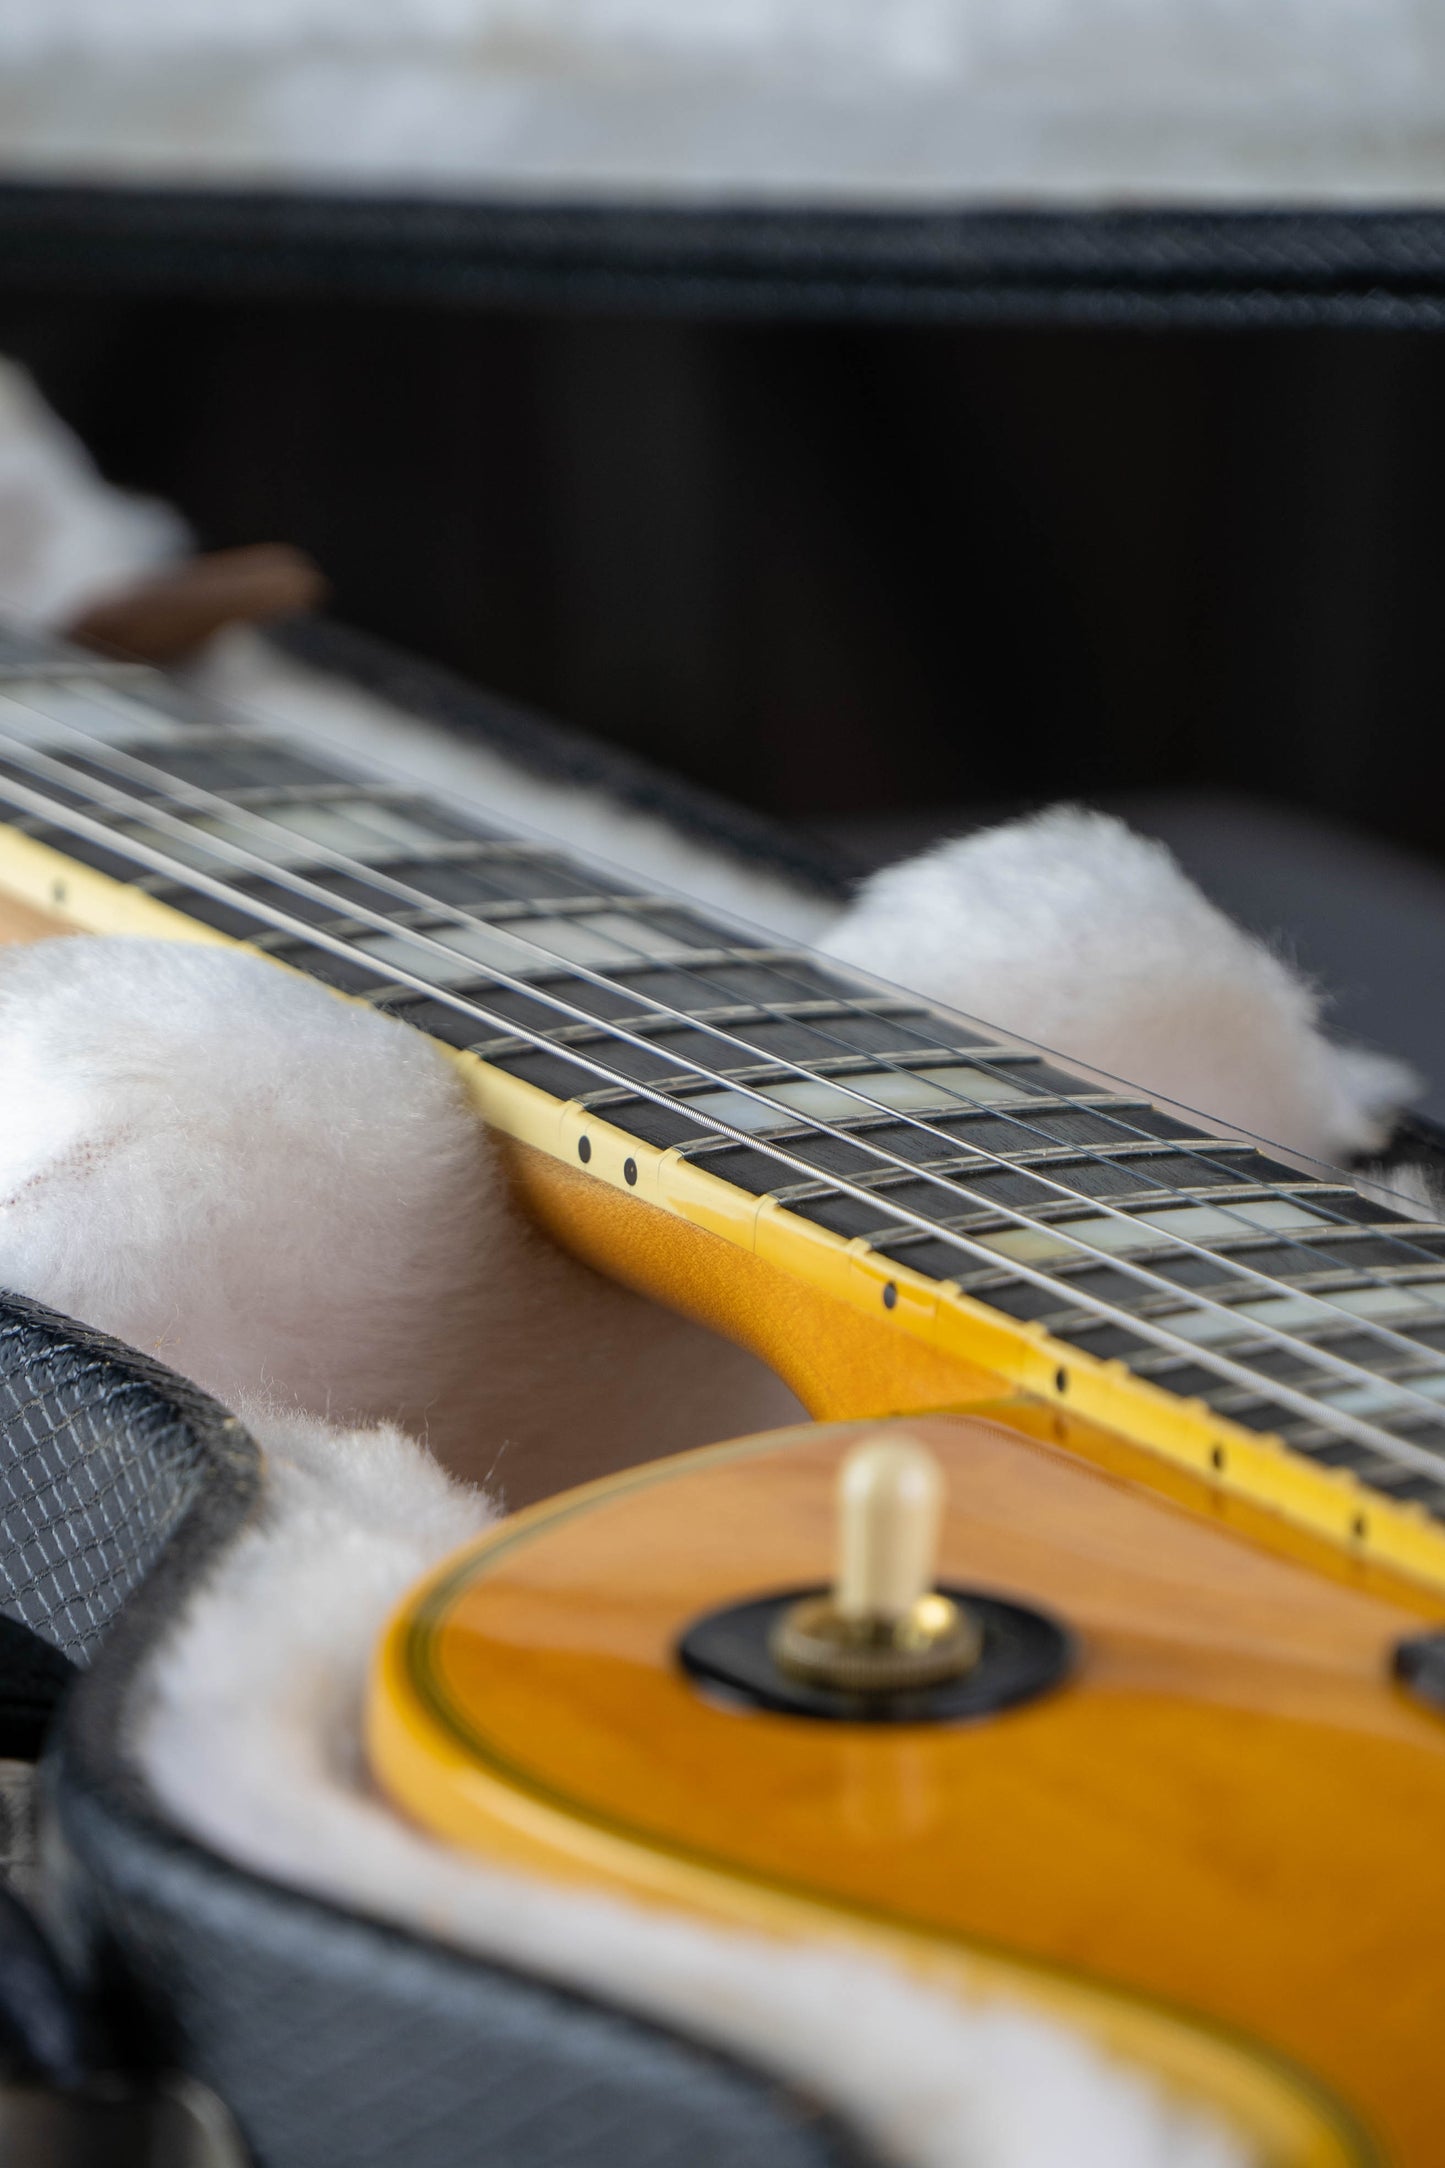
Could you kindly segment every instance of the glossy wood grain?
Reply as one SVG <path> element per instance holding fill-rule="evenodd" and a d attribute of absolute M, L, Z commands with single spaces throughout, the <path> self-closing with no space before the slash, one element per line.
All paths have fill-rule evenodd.
<path fill-rule="evenodd" d="M 1326 1575 L 1003 1425 L 943 1416 L 909 1423 L 945 1456 L 953 1489 L 943 1549 L 946 1576 L 1024 1598 L 1063 1615 L 1083 1637 L 1084 1665 L 1071 1688 L 1035 1705 L 974 1726 L 899 1730 L 823 1726 L 712 1706 L 681 1677 L 672 1654 L 678 1630 L 703 1608 L 827 1574 L 833 1470 L 853 1428 L 786 1433 L 762 1449 L 691 1457 L 528 1515 L 413 1613 L 413 1658 L 425 1641 L 435 1755 L 431 1798 L 418 1760 L 399 1779 L 413 1811 L 485 1848 L 520 1841 L 559 1872 L 626 1881 L 678 1901 L 680 1867 L 733 1876 L 746 1917 L 751 1889 L 775 1886 L 923 1936 L 997 1944 L 1234 2026 L 1327 2080 L 1399 2163 L 1435 2168 L 1445 2140 L 1445 1725 L 1391 1684 L 1390 1651 L 1432 1608 L 1366 1573 Z M 470 1797 L 458 1769 L 468 1758 L 483 1777 Z"/>

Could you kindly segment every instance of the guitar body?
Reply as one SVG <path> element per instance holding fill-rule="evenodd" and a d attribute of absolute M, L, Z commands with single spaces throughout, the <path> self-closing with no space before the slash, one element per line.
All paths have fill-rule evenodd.
<path fill-rule="evenodd" d="M 422 1822 L 485 1857 L 775 1933 L 866 1945 L 965 1995 L 997 1988 L 1068 2016 L 1231 2116 L 1273 2162 L 1438 2161 L 1445 2100 L 1439 2033 L 1445 2010 L 1445 1723 L 1390 1682 L 1391 1653 L 1431 1609 L 1374 1573 L 1225 1522 L 1202 1485 L 1171 1500 L 1020 1426 L 1018 1409 L 910 1420 L 950 1479 L 941 1578 L 1039 1607 L 1071 1627 L 1079 1650 L 1074 1675 L 1030 1704 L 966 1724 L 832 1724 L 726 1704 L 700 1690 L 677 1663 L 678 1637 L 699 1613 L 827 1576 L 835 1474 L 858 1429 L 829 1423 L 687 1455 L 534 1507 L 435 1576 L 398 1618 L 378 1666 L 371 1719 L 373 1760 L 392 1794 Z"/>

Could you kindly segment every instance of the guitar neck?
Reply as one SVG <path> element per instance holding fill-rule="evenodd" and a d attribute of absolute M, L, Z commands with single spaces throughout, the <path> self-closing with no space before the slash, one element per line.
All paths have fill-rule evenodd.
<path fill-rule="evenodd" d="M 14 636 L 0 644 L 0 887 L 81 927 L 240 942 L 423 1030 L 452 1052 L 490 1123 L 554 1165 L 726 1243 L 920 1354 L 918 1404 L 950 1405 L 949 1365 L 1103 1426 L 1330 1537 L 1445 1588 L 1445 1232 L 1123 1087 L 1110 1088 L 1015 1040 L 525 836 L 211 709 L 155 674 Z"/>

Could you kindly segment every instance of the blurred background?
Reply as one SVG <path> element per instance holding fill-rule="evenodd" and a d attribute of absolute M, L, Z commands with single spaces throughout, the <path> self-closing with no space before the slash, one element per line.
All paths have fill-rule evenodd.
<path fill-rule="evenodd" d="M 30 295 L 0 292 L 0 348 L 24 361 L 111 479 L 176 502 L 208 548 L 275 535 L 305 546 L 329 574 L 334 614 L 786 819 L 888 822 L 950 806 L 998 809 L 1078 793 L 1236 792 L 1343 817 L 1435 856 L 1445 853 L 1445 731 L 1440 728 L 1445 482 L 1445 351 L 1432 333 L 1321 329 L 1218 332 L 847 323 L 798 325 L 416 304 Z"/>
<path fill-rule="evenodd" d="M 276 540 L 310 552 L 330 581 L 329 616 L 784 824 L 847 877 L 925 841 L 1061 798 L 1086 798 L 1167 839 L 1206 889 L 1329 986 L 1340 1028 L 1413 1056 L 1445 1115 L 1445 1005 L 1421 997 L 1445 971 L 1445 735 L 1439 714 L 1445 399 L 1445 22 L 1433 0 L 1344 0 L 1307 22 L 1288 0 L 1225 9 L 1167 0 L 1144 12 L 1106 0 L 897 0 L 885 9 L 767 0 L 738 11 L 602 0 L 236 0 L 222 13 L 181 0 L 21 0 L 0 19 L 0 351 L 23 364 L 111 482 L 175 504 L 203 550 Z"/>

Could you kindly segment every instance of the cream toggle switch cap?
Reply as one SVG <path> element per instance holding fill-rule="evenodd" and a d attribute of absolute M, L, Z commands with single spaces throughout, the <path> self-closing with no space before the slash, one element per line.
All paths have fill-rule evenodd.
<path fill-rule="evenodd" d="M 779 1669 L 804 1682 L 871 1697 L 906 1695 L 959 1678 L 980 1659 L 982 1634 L 968 1607 L 933 1588 L 945 1488 L 942 1471 L 932 1454 L 908 1434 L 894 1431 L 864 1439 L 844 1457 L 837 1481 L 838 1547 L 836 1580 L 829 1594 L 801 1598 L 780 1617 L 770 1634 L 770 1650 Z"/>
<path fill-rule="evenodd" d="M 833 1602 L 839 1614 L 848 1619 L 891 1621 L 903 1618 L 933 1586 L 944 1497 L 944 1478 L 935 1457 L 913 1438 L 892 1435 L 864 1441 L 845 1456 L 838 1478 L 838 1560 Z"/>

